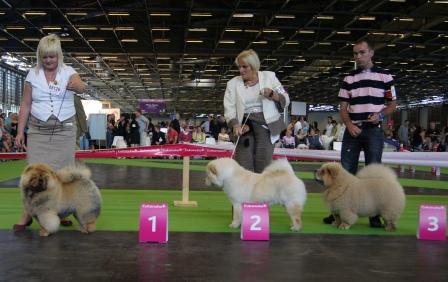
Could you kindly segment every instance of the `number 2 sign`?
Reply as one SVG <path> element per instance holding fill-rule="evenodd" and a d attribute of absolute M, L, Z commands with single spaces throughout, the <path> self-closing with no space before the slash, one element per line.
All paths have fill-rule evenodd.
<path fill-rule="evenodd" d="M 418 239 L 427 240 L 446 240 L 446 207 L 442 205 L 436 205 L 422 204 L 420 207 L 420 212 L 419 227 L 417 237 Z"/>
<path fill-rule="evenodd" d="M 242 240 L 269 240 L 269 209 L 267 204 L 261 204 L 243 203 L 242 212 L 241 237 Z"/>
<path fill-rule="evenodd" d="M 143 243 L 146 242 L 150 242 L 167 243 L 168 239 L 168 205 L 165 203 L 143 203 L 140 207 L 139 237 L 139 242 Z"/>

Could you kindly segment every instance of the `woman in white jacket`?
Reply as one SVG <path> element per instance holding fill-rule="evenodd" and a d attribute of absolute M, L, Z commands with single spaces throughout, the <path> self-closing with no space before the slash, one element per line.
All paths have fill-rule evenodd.
<path fill-rule="evenodd" d="M 250 49 L 240 53 L 235 60 L 241 75 L 233 78 L 227 84 L 224 99 L 224 108 L 226 121 L 235 134 L 240 136 L 239 142 L 236 145 L 235 160 L 246 169 L 260 173 L 271 161 L 274 148 L 273 144 L 279 139 L 280 132 L 286 127 L 279 114 L 289 105 L 289 96 L 273 72 L 267 71 L 259 71 L 260 63 L 257 53 Z"/>

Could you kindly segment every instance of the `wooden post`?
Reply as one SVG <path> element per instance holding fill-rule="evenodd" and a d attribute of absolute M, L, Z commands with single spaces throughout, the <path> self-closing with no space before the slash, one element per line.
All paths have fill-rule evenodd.
<path fill-rule="evenodd" d="M 180 201 L 174 201 L 174 206 L 181 207 L 197 207 L 198 205 L 196 201 L 189 201 L 189 175 L 190 157 L 186 156 L 187 157 L 183 157 L 183 173 L 182 194 L 182 200 Z"/>

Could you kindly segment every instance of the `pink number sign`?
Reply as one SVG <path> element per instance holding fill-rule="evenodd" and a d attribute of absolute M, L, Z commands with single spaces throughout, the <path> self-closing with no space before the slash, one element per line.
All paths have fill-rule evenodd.
<path fill-rule="evenodd" d="M 168 205 L 165 203 L 143 203 L 140 208 L 139 236 L 139 242 L 143 243 L 146 242 L 150 242 L 167 243 L 168 239 Z"/>
<path fill-rule="evenodd" d="M 241 237 L 242 240 L 257 240 L 255 241 L 264 240 L 269 240 L 269 231 L 270 233 L 269 224 L 269 208 L 267 204 L 263 204 L 243 203 L 242 212 Z"/>
<path fill-rule="evenodd" d="M 417 238 L 423 240 L 446 240 L 446 206 L 441 205 L 437 205 L 421 204 L 420 207 L 420 211 L 419 228 Z"/>

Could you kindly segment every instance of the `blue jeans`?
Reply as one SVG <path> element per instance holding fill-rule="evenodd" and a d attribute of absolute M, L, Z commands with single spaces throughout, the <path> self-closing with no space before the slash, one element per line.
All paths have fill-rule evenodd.
<path fill-rule="evenodd" d="M 357 173 L 359 158 L 361 148 L 364 152 L 366 166 L 371 163 L 381 163 L 382 154 L 384 145 L 384 134 L 382 128 L 377 126 L 371 126 L 369 127 L 361 127 L 361 134 L 354 138 L 346 129 L 343 137 L 341 153 L 341 163 L 344 168 L 354 175 Z"/>

